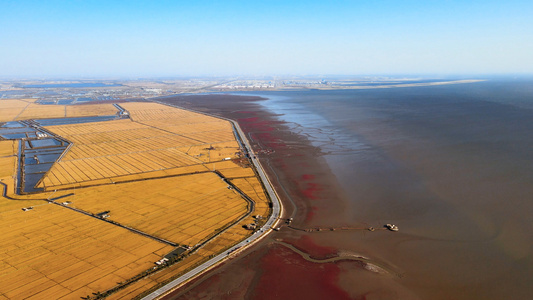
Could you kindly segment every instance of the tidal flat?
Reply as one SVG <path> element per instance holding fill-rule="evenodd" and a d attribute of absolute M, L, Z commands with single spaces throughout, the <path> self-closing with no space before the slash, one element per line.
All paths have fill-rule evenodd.
<path fill-rule="evenodd" d="M 268 92 L 240 95 L 259 96 L 263 98 L 244 98 L 221 95 L 174 98 L 173 103 L 237 120 L 250 139 L 283 198 L 287 217 L 295 217 L 292 226 L 301 228 L 350 226 L 382 228 L 385 223 L 398 224 L 400 232 L 366 230 L 305 232 L 284 227 L 254 248 L 174 294 L 174 298 L 208 295 L 238 295 L 253 299 L 284 298 L 308 295 L 312 298 L 421 299 L 527 299 L 533 297 L 530 281 L 533 276 L 532 246 L 533 176 L 533 82 L 525 80 L 490 80 L 460 85 L 363 90 Z M 312 264 L 275 241 L 288 243 L 318 259 L 322 259 L 347 252 L 362 256 L 392 272 L 386 273 L 373 272 L 368 265 L 352 261 Z"/>

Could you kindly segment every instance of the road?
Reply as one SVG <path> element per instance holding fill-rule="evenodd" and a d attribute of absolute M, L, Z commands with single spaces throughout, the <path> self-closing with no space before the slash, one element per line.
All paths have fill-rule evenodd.
<path fill-rule="evenodd" d="M 242 251 L 258 241 L 272 231 L 273 226 L 277 223 L 282 213 L 282 206 L 277 194 L 274 189 L 263 168 L 252 148 L 248 140 L 236 121 L 218 116 L 204 113 L 158 101 L 151 99 L 154 102 L 206 115 L 217 118 L 226 120 L 231 122 L 245 149 L 250 155 L 250 159 L 258 173 L 272 202 L 272 213 L 266 223 L 253 234 L 245 240 L 241 242 L 222 253 L 214 257 L 197 267 L 148 295 L 143 298 L 143 300 L 150 300 L 155 299 L 175 289 L 188 281 L 212 268 L 226 259 L 231 255 L 235 255 L 237 250 Z"/>

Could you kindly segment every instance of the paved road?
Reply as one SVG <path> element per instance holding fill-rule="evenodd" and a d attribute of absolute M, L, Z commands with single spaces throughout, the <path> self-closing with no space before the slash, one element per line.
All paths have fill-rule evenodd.
<path fill-rule="evenodd" d="M 187 110 L 221 119 L 224 119 L 232 123 L 247 151 L 250 155 L 251 160 L 255 167 L 272 201 L 272 214 L 265 224 L 261 228 L 248 238 L 222 253 L 212 258 L 204 263 L 166 285 L 162 287 L 143 298 L 143 300 L 151 300 L 163 295 L 191 279 L 215 266 L 237 250 L 241 250 L 249 246 L 270 232 L 278 220 L 282 213 L 282 209 L 280 201 L 276 193 L 261 164 L 254 153 L 246 136 L 242 131 L 237 122 L 229 119 L 200 112 L 158 101 L 153 101 L 161 104 L 171 106 L 182 109 Z"/>

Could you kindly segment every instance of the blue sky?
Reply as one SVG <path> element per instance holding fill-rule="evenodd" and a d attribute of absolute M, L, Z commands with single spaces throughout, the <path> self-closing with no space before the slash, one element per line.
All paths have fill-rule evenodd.
<path fill-rule="evenodd" d="M 323 1 L 200 1 L 102 1 L 94 0 L 48 1 L 0 0 L 0 76 L 35 76 L 39 77 L 68 76 L 124 76 L 129 77 L 214 75 L 399 74 L 470 74 L 533 73 L 533 1 L 443 1 L 377 0 Z"/>

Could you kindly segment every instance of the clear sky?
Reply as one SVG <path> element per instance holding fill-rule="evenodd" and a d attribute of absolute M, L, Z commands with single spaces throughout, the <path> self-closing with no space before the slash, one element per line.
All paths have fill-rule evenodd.
<path fill-rule="evenodd" d="M 0 76 L 129 76 L 249 75 L 362 74 L 462 74 L 533 73 L 533 0 L 504 0 L 498 1 L 488 0 L 412 1 L 408 0 L 292 1 L 288 0 L 208 1 L 197 0 L 181 1 L 148 0 L 144 1 L 84 0 L 57 1 L 51 0 L 26 1 L 22 0 L 8 1 L 0 0 Z"/>

